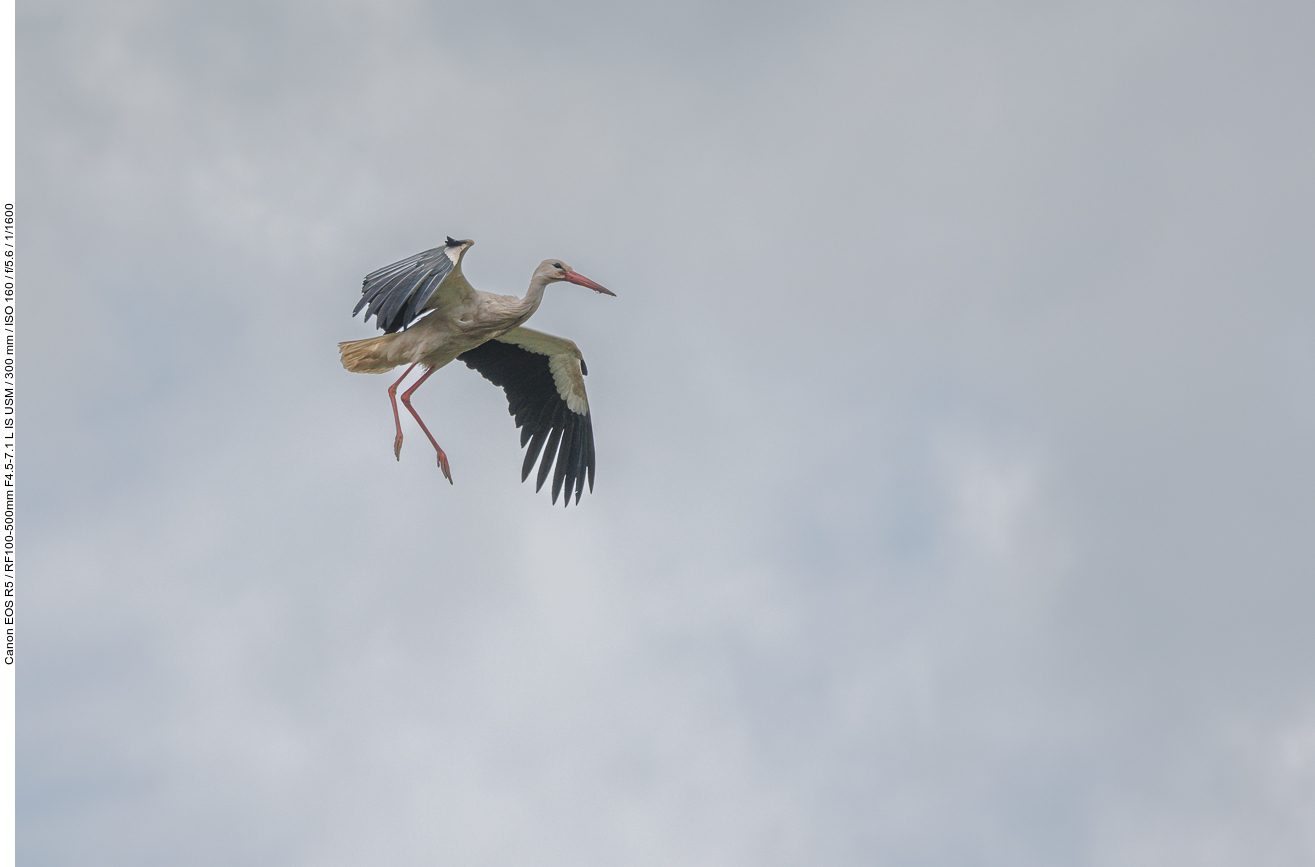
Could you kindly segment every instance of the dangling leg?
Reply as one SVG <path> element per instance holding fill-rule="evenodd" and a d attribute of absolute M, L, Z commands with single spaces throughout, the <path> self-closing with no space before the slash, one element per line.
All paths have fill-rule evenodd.
<path fill-rule="evenodd" d="M 418 362 L 412 364 L 392 386 L 388 390 L 396 427 L 396 434 L 394 447 L 395 457 L 400 462 L 400 452 L 403 441 L 403 434 L 400 425 L 400 420 L 396 400 L 396 389 L 415 367 Z"/>
<path fill-rule="evenodd" d="M 447 457 L 430 432 L 410 402 L 410 397 L 437 368 L 429 367 L 426 371 L 402 396 L 402 402 L 417 421 L 436 450 L 437 454 L 438 464 L 447 480 L 452 483 L 450 468 Z"/>

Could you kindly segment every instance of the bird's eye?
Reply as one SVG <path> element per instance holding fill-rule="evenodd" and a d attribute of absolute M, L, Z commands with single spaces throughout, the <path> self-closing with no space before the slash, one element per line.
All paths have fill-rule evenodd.
<path fill-rule="evenodd" d="M 554 267 L 564 270 L 564 266 L 560 263 L 554 263 Z"/>

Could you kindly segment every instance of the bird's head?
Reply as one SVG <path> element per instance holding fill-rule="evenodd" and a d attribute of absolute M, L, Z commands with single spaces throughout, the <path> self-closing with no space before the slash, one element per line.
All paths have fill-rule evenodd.
<path fill-rule="evenodd" d="M 614 293 L 601 285 L 579 274 L 559 259 L 546 259 L 537 268 L 534 276 L 549 283 L 563 281 L 570 282 L 593 289 L 597 292 L 616 297 Z"/>

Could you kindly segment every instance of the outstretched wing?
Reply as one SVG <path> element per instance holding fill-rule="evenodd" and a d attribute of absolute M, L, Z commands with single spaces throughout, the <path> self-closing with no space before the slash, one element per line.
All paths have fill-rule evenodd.
<path fill-rule="evenodd" d="M 522 481 L 526 480 L 542 451 L 535 492 L 541 489 L 555 461 L 552 500 L 554 505 L 561 490 L 566 490 L 565 505 L 569 505 L 573 490 L 577 505 L 587 477 L 592 492 L 594 477 L 595 455 L 591 420 L 583 377 L 588 371 L 575 342 L 521 327 L 457 356 L 467 365 L 504 390 L 517 426 L 521 428 L 521 446 L 528 446 L 522 469 Z"/>
<path fill-rule="evenodd" d="M 353 311 L 353 316 L 366 308 L 365 320 L 375 315 L 377 326 L 388 334 L 398 331 L 412 323 L 425 309 L 435 307 L 447 295 L 465 296 L 474 291 L 461 273 L 461 259 L 473 241 L 455 241 L 449 236 L 446 245 L 431 249 L 372 272 L 364 278 L 361 299 Z"/>

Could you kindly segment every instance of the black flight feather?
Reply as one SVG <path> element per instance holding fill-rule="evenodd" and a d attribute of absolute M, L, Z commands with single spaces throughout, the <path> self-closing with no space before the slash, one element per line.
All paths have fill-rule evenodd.
<path fill-rule="evenodd" d="M 570 475 L 571 465 L 570 456 L 573 450 L 572 443 L 575 433 L 574 420 L 568 418 L 565 424 L 557 458 L 552 490 L 552 503 L 555 504 L 565 479 Z"/>
<path fill-rule="evenodd" d="M 552 466 L 554 459 L 557 455 L 558 447 L 564 428 L 564 419 L 559 419 L 561 412 L 559 408 L 554 414 L 554 421 L 560 423 L 554 424 L 550 432 L 544 455 L 540 463 L 536 481 L 536 493 L 541 490 Z"/>
<path fill-rule="evenodd" d="M 454 264 L 447 255 L 445 247 L 437 247 L 423 252 L 371 272 L 363 280 L 362 297 L 353 311 L 353 316 L 366 308 L 365 319 L 375 316 L 377 326 L 387 333 L 393 333 L 404 328 L 417 318 L 444 279 L 454 270 Z"/>
<path fill-rule="evenodd" d="M 522 469 L 522 482 L 526 481 L 533 468 L 535 463 L 539 456 L 548 434 L 548 429 L 545 427 L 534 433 L 533 438 L 526 451 Z"/>
<path fill-rule="evenodd" d="M 457 357 L 467 365 L 504 390 L 508 401 L 508 408 L 521 432 L 521 444 L 526 450 L 522 470 L 522 481 L 527 480 L 537 460 L 539 467 L 536 480 L 536 492 L 541 490 L 551 472 L 554 476 L 552 499 L 554 505 L 562 490 L 566 492 L 565 504 L 569 504 L 573 491 L 578 504 L 586 474 L 592 491 L 594 470 L 594 452 L 591 417 L 571 410 L 557 389 L 552 373 L 549 356 L 530 351 L 518 345 L 491 340 Z"/>
<path fill-rule="evenodd" d="M 582 490 L 586 469 L 584 465 L 584 460 L 587 434 L 584 426 L 577 423 L 576 434 L 573 438 L 573 444 L 571 460 L 571 475 L 566 488 L 566 497 L 569 501 L 573 492 L 577 502 Z"/>

